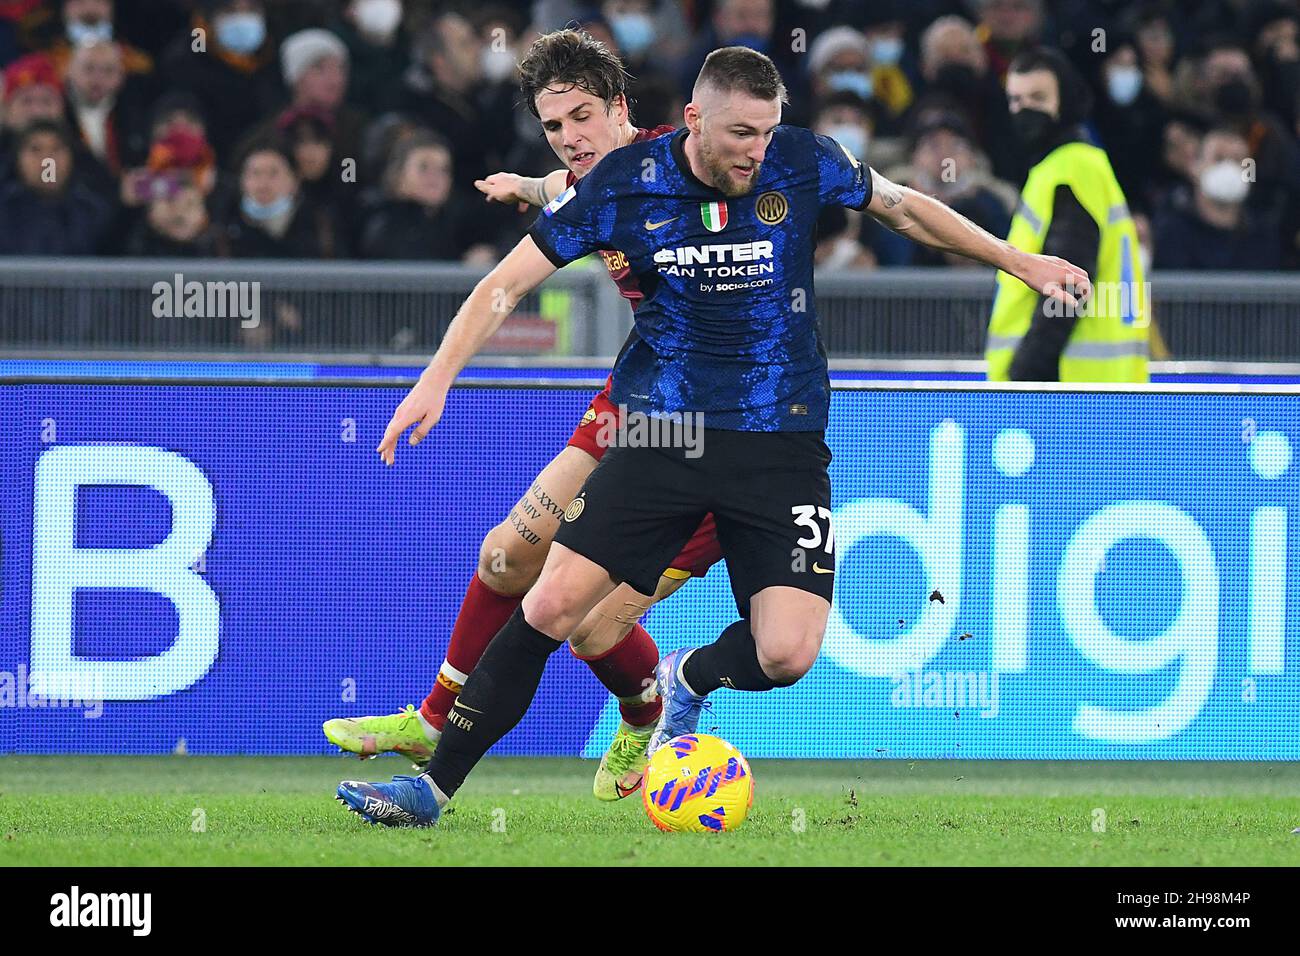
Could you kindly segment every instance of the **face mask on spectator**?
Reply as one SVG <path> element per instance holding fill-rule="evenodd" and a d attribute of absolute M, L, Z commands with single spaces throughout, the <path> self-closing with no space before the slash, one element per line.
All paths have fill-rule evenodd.
<path fill-rule="evenodd" d="M 939 68 L 935 76 L 935 86 L 960 96 L 969 96 L 975 89 L 978 83 L 978 75 L 972 66 L 961 63 L 949 63 Z"/>
<path fill-rule="evenodd" d="M 504 81 L 511 77 L 515 68 L 515 56 L 510 50 L 494 51 L 490 46 L 483 49 L 480 60 L 482 73 L 489 82 L 499 82 Z"/>
<path fill-rule="evenodd" d="M 1140 70 L 1134 66 L 1125 66 L 1112 69 L 1107 76 L 1107 83 L 1109 96 L 1117 105 L 1124 106 L 1130 105 L 1137 97 L 1143 85 L 1143 76 Z"/>
<path fill-rule="evenodd" d="M 895 65 L 901 60 L 904 49 L 903 41 L 899 38 L 890 36 L 877 38 L 871 42 L 872 59 L 874 63 L 887 66 Z"/>
<path fill-rule="evenodd" d="M 225 14 L 217 22 L 216 31 L 218 42 L 227 49 L 239 54 L 249 55 L 260 48 L 265 39 L 265 21 L 261 14 L 249 12 Z"/>
<path fill-rule="evenodd" d="M 258 222 L 264 222 L 275 219 L 287 213 L 292 206 L 293 198 L 292 194 L 287 194 L 267 204 L 260 203 L 251 196 L 245 195 L 241 202 L 241 209 L 248 218 Z"/>
<path fill-rule="evenodd" d="M 1254 97 L 1251 87 L 1244 79 L 1234 78 L 1218 86 L 1215 92 L 1215 104 L 1222 113 L 1230 117 L 1236 117 L 1248 114 L 1252 110 Z"/>
<path fill-rule="evenodd" d="M 88 23 L 77 21 L 72 21 L 67 24 L 66 32 L 69 42 L 75 46 L 87 45 L 98 42 L 110 42 L 113 37 L 113 24 L 109 19 L 95 23 Z"/>
<path fill-rule="evenodd" d="M 1249 184 L 1243 175 L 1243 171 L 1240 165 L 1231 160 L 1223 160 L 1203 169 L 1199 177 L 1199 185 L 1202 192 L 1211 200 L 1223 203 L 1239 203 L 1244 200 L 1249 190 Z"/>
<path fill-rule="evenodd" d="M 870 134 L 862 127 L 855 124 L 840 124 L 831 127 L 826 131 L 828 135 L 860 160 L 865 159 L 870 140 Z"/>
<path fill-rule="evenodd" d="M 864 99 L 870 99 L 873 93 L 873 85 L 871 77 L 865 73 L 854 71 L 837 71 L 827 76 L 827 84 L 832 91 L 839 92 L 846 91 L 854 93 Z"/>
<path fill-rule="evenodd" d="M 1035 149 L 1044 144 L 1055 131 L 1057 127 L 1057 121 L 1049 114 L 1040 110 L 1022 108 L 1011 115 L 1011 125 L 1017 137 L 1024 146 L 1030 149 Z"/>
<path fill-rule="evenodd" d="M 619 15 L 611 18 L 610 26 L 616 41 L 621 51 L 630 56 L 637 56 L 651 46 L 656 37 L 654 23 L 650 16 L 644 13 L 637 12 Z"/>
<path fill-rule="evenodd" d="M 363 32 L 387 40 L 395 33 L 403 18 L 403 9 L 401 0 L 360 0 L 355 9 L 357 24 Z"/>

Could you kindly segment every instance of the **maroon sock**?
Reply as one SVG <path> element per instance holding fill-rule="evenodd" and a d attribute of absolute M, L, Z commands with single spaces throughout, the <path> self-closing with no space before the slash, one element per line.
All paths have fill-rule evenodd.
<path fill-rule="evenodd" d="M 654 671 L 659 659 L 659 652 L 653 639 L 640 624 L 635 624 L 625 638 L 604 654 L 589 659 L 575 652 L 575 656 L 584 661 L 600 681 L 618 700 L 622 719 L 634 726 L 645 726 L 657 720 L 663 707 L 657 693 L 647 702 L 644 698 L 645 693 L 654 686 Z"/>
<path fill-rule="evenodd" d="M 421 706 L 420 711 L 433 727 L 442 730 L 447 714 L 459 695 L 465 679 L 477 664 L 487 646 L 521 604 L 522 597 L 499 594 L 486 585 L 475 572 L 470 583 L 453 628 L 445 659 L 435 685 Z"/>

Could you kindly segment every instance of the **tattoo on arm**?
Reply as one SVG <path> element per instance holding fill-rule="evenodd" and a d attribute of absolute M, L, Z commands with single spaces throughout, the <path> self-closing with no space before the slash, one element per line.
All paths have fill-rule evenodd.
<path fill-rule="evenodd" d="M 531 494 L 544 509 L 557 518 L 561 518 L 564 514 L 565 508 L 558 503 L 542 489 L 539 482 L 534 482 L 530 490 Z"/>
<path fill-rule="evenodd" d="M 873 190 L 880 196 L 882 204 L 887 208 L 892 208 L 902 202 L 903 196 L 902 189 L 896 184 L 872 170 L 873 182 Z"/>
<path fill-rule="evenodd" d="M 509 519 L 516 532 L 526 541 L 530 544 L 535 545 L 539 543 L 541 539 L 540 536 L 531 530 L 516 509 L 512 509 L 509 515 Z"/>
<path fill-rule="evenodd" d="M 535 206 L 545 206 L 548 201 L 545 192 L 545 182 L 543 178 L 531 178 L 525 180 L 522 190 L 525 200 Z"/>

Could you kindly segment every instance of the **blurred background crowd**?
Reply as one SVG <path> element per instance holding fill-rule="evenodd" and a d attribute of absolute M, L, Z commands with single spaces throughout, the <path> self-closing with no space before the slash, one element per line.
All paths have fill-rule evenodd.
<path fill-rule="evenodd" d="M 1106 149 L 1138 223 L 1142 252 L 1157 268 L 1266 270 L 1300 268 L 1300 0 L 462 0 L 0 0 L 0 255 L 87 255 L 400 259 L 493 262 L 523 234 L 534 215 L 482 200 L 473 180 L 500 169 L 538 176 L 559 166 L 533 117 L 518 100 L 514 65 L 536 33 L 576 24 L 618 51 L 632 75 L 633 121 L 642 126 L 678 123 L 694 77 L 709 50 L 737 43 L 772 55 L 791 90 L 786 120 L 828 133 L 891 178 L 938 197 L 997 235 L 1005 235 L 1030 161 L 1012 131 L 1003 88 L 1006 68 L 1020 50 L 1043 43 L 1064 50 L 1091 84 L 1094 100 L 1087 135 Z M 901 239 L 860 214 L 835 208 L 818 224 L 817 259 L 822 270 L 963 265 Z"/>

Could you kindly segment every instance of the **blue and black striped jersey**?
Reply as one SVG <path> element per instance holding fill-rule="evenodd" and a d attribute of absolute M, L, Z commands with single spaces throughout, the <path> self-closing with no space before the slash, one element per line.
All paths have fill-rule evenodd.
<path fill-rule="evenodd" d="M 635 335 L 614 366 L 612 399 L 632 411 L 654 415 L 702 411 L 705 427 L 751 431 L 821 431 L 826 427 L 830 391 L 825 353 L 820 341 L 813 286 L 813 252 L 816 220 L 822 207 L 837 204 L 862 209 L 871 199 L 870 169 L 833 140 L 798 127 L 776 128 L 752 191 L 743 197 L 729 197 L 692 174 L 684 152 L 685 130 L 611 151 L 590 174 L 548 205 L 529 233 L 543 253 L 559 267 L 599 249 L 618 249 L 625 257 L 645 296 L 635 314 Z"/>

